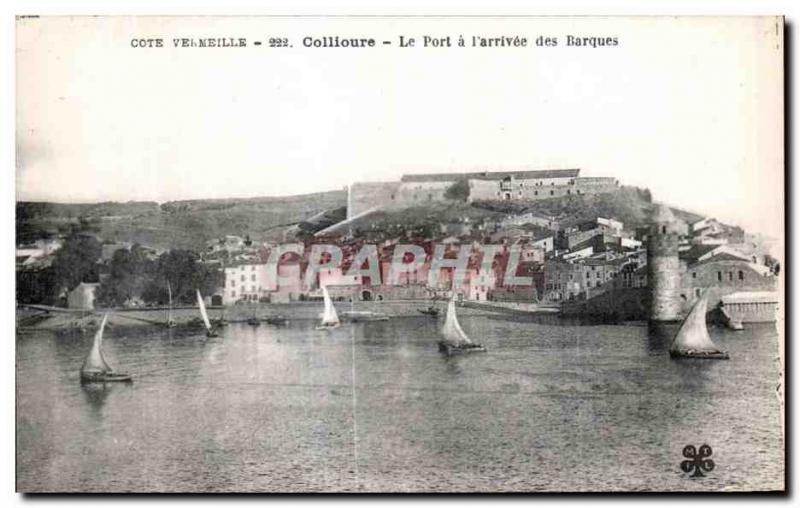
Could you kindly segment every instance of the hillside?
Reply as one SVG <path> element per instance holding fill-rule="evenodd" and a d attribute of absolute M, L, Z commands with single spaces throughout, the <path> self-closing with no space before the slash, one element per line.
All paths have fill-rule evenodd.
<path fill-rule="evenodd" d="M 310 217 L 344 207 L 346 203 L 346 191 L 340 190 L 297 196 L 175 201 L 162 204 L 143 202 L 85 204 L 70 204 L 23 202 L 17 202 L 17 241 L 22 242 L 49 234 L 64 233 L 82 221 L 90 226 L 104 240 L 133 242 L 157 248 L 186 248 L 198 250 L 204 247 L 206 241 L 228 234 L 249 235 L 255 241 L 282 239 L 283 231 L 289 226 L 301 223 Z"/>
<path fill-rule="evenodd" d="M 255 241 L 275 241 L 307 238 L 315 232 L 337 223 L 346 217 L 346 191 L 341 190 L 297 196 L 173 201 L 159 205 L 153 202 L 70 204 L 27 202 L 17 202 L 17 240 L 21 242 L 52 234 L 65 233 L 79 224 L 96 232 L 103 240 L 138 243 L 161 249 L 175 248 L 202 249 L 208 241 L 229 234 L 248 235 Z M 606 217 L 622 220 L 629 230 L 646 224 L 652 204 L 649 191 L 632 187 L 621 187 L 618 191 L 606 194 L 580 195 L 534 201 L 504 201 L 428 203 L 410 208 L 380 210 L 346 225 L 346 229 L 336 230 L 340 234 L 351 231 L 357 236 L 379 239 L 383 237 L 411 236 L 431 238 L 457 234 L 468 224 L 474 226 L 488 220 L 495 221 L 507 216 L 533 211 L 565 221 Z M 677 217 L 687 221 L 697 220 L 701 216 L 673 208 Z"/>

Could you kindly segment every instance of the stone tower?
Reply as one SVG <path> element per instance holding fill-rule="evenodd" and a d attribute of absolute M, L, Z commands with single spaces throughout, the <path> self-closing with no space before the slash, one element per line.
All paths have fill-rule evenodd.
<path fill-rule="evenodd" d="M 682 224 L 674 216 L 669 208 L 663 205 L 658 205 L 653 214 L 648 238 L 647 261 L 647 278 L 650 296 L 649 320 L 655 322 L 676 321 L 681 319 L 681 304 L 680 291 L 681 273 L 678 252 L 679 237 Z"/>

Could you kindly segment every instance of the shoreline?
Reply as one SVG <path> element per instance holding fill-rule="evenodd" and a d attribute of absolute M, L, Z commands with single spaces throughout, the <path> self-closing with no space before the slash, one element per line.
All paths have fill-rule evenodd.
<path fill-rule="evenodd" d="M 109 323 L 113 325 L 140 327 L 164 327 L 167 320 L 167 307 L 159 307 L 136 309 L 106 309 L 100 308 L 91 310 L 18 307 L 16 311 L 16 323 L 18 331 L 88 329 L 96 327 L 102 314 L 109 311 Z M 322 302 L 308 301 L 276 304 L 266 303 L 254 303 L 225 306 L 208 306 L 207 310 L 211 321 L 223 318 L 229 323 L 244 322 L 254 317 L 262 321 L 269 318 L 282 317 L 292 321 L 317 320 L 322 312 Z M 398 300 L 394 301 L 348 302 L 334 302 L 336 309 L 340 316 L 352 311 L 373 313 L 391 318 L 424 317 L 419 311 L 431 305 L 431 300 Z M 467 302 L 459 307 L 459 316 L 533 315 L 555 315 L 554 310 L 528 310 L 512 306 L 497 305 L 498 302 Z M 198 307 L 173 307 L 172 318 L 178 327 L 192 326 L 200 317 Z M 437 301 L 433 304 L 440 310 L 440 316 L 444 315 L 446 302 Z"/>

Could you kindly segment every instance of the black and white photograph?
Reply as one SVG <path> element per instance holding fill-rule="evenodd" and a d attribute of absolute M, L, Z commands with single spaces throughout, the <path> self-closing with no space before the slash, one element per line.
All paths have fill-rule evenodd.
<path fill-rule="evenodd" d="M 18 493 L 392 493 L 784 493 L 786 489 L 786 340 L 784 20 L 783 16 L 105 16 L 20 15 L 15 18 L 15 246 L 14 429 L 14 482 Z"/>

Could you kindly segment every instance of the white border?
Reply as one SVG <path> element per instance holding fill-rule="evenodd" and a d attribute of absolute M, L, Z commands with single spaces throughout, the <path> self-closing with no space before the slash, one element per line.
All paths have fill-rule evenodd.
<path fill-rule="evenodd" d="M 20 14 L 67 15 L 107 14 L 234 15 L 260 14 L 271 15 L 515 15 L 785 15 L 792 28 L 794 44 L 790 51 L 792 69 L 796 76 L 798 26 L 800 22 L 800 2 L 789 0 L 755 1 L 672 0 L 639 1 L 631 0 L 546 0 L 533 4 L 523 1 L 454 1 L 426 2 L 421 0 L 369 2 L 340 1 L 334 4 L 318 0 L 264 3 L 256 0 L 210 1 L 153 0 L 109 2 L 99 1 L 34 1 L 8 0 L 0 3 L 0 81 L 3 85 L 0 94 L 1 129 L 0 152 L 5 169 L 0 187 L 0 214 L 5 218 L 0 224 L 2 243 L 0 250 L 0 275 L 1 300 L 0 326 L 4 364 L 0 392 L 2 413 L 0 435 L 0 498 L 4 507 L 55 501 L 50 498 L 26 498 L 15 493 L 14 346 L 14 280 L 11 269 L 13 259 L 15 194 L 14 134 L 14 42 L 15 16 Z M 491 497 L 459 498 L 379 498 L 379 502 L 400 502 L 426 506 L 469 502 L 484 505 L 497 502 L 532 502 L 538 505 L 582 505 L 587 502 L 618 503 L 658 503 L 702 506 L 720 503 L 762 504 L 765 500 L 745 497 L 684 497 L 670 498 L 630 497 L 626 498 L 546 497 L 526 498 Z M 297 505 L 322 501 L 322 498 L 284 499 L 266 497 L 245 499 L 235 497 L 141 498 L 102 498 L 88 502 L 111 502 L 156 507 L 180 503 L 209 502 L 227 504 L 243 502 Z M 794 368 L 793 384 L 787 390 L 793 412 L 797 402 L 795 394 L 799 344 L 793 344 L 789 361 Z M 86 499 L 66 497 L 57 501 L 77 506 L 86 503 Z M 789 221 L 793 235 L 798 235 L 797 207 Z M 367 500 L 351 497 L 323 500 L 343 504 Z M 793 432 L 790 455 L 796 457 L 798 436 Z M 800 305 L 794 300 L 789 315 L 800 316 Z M 797 126 L 793 124 L 791 146 L 797 147 Z M 791 194 L 797 196 L 798 179 L 794 176 Z M 789 114 L 794 119 L 797 101 L 794 96 Z M 782 504 L 792 502 L 787 498 L 772 498 L 772 502 Z M 796 474 L 787 488 L 797 492 Z M 797 280 L 796 270 L 792 269 L 792 284 Z M 796 251 L 787 265 L 798 257 Z M 787 343 L 793 343 L 793 338 L 787 336 Z"/>

